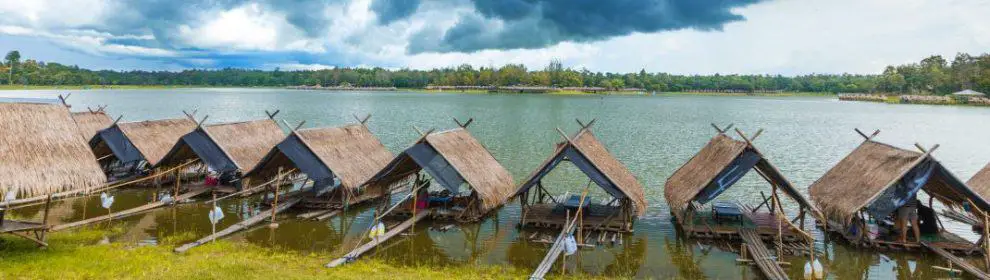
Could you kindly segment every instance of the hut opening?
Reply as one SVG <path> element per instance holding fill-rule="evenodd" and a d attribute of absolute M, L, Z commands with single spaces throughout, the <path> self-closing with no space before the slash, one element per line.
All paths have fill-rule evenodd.
<path fill-rule="evenodd" d="M 194 126 L 191 131 L 180 137 L 162 159 L 153 167 L 164 169 L 184 164 L 192 160 L 198 160 L 206 166 L 208 172 L 213 173 L 212 177 L 217 178 L 220 185 L 231 186 L 234 190 L 224 189 L 228 191 L 236 191 L 241 190 L 242 186 L 240 179 L 243 173 L 250 170 L 262 160 L 269 150 L 285 138 L 284 132 L 272 118 L 260 120 Z"/>
<path fill-rule="evenodd" d="M 397 184 L 407 180 L 410 176 L 415 177 L 410 192 L 392 212 L 397 216 L 409 216 L 414 211 L 432 211 L 431 216 L 436 219 L 445 219 L 465 222 L 479 220 L 491 211 L 503 205 L 513 193 L 513 177 L 477 139 L 464 126 L 439 133 L 428 132 L 390 162 L 367 181 L 365 185 L 405 186 L 409 184 Z"/>
<path fill-rule="evenodd" d="M 388 186 L 361 186 L 378 171 L 383 169 L 394 156 L 371 132 L 365 125 L 361 123 L 339 127 L 316 128 L 295 130 L 286 138 L 273 147 L 253 169 L 245 174 L 244 181 L 263 182 L 279 176 L 279 170 L 287 173 L 291 170 L 305 175 L 313 184 L 310 195 L 303 200 L 302 207 L 340 209 L 386 195 L 390 192 Z"/>
<path fill-rule="evenodd" d="M 815 215 L 817 210 L 756 147 L 737 130 L 743 140 L 737 140 L 725 134 L 725 130 L 717 128 L 718 132 L 702 149 L 668 178 L 665 184 L 664 194 L 673 216 L 677 224 L 687 236 L 706 238 L 738 238 L 743 230 L 752 230 L 762 236 L 771 236 L 791 241 L 807 239 L 803 231 L 807 213 Z M 717 199 L 722 194 L 737 183 L 753 169 L 770 187 L 770 194 L 759 191 L 762 199 L 756 207 L 743 202 Z M 799 211 L 794 218 L 788 218 L 781 200 L 780 192 L 798 205 Z"/>
<path fill-rule="evenodd" d="M 104 172 L 111 178 L 118 178 L 141 174 L 147 167 L 156 165 L 165 155 L 176 141 L 185 134 L 195 129 L 197 123 L 187 118 L 181 118 L 119 123 L 114 123 L 109 127 L 99 131 L 89 141 L 89 145 L 103 167 Z"/>
<path fill-rule="evenodd" d="M 955 176 L 931 155 L 938 146 L 918 152 L 903 149 L 867 139 L 809 187 L 810 196 L 828 219 L 828 231 L 840 234 L 853 244 L 882 248 L 917 249 L 925 242 L 952 252 L 973 252 L 974 244 L 946 230 L 939 217 L 932 209 L 936 208 L 934 200 L 951 209 L 966 209 L 973 212 L 983 213 L 990 208 L 986 201 Z"/>
<path fill-rule="evenodd" d="M 631 232 L 635 218 L 645 213 L 647 206 L 643 188 L 636 178 L 621 162 L 617 160 L 591 132 L 589 124 L 578 131 L 575 135 L 558 144 L 549 158 L 541 164 L 517 190 L 513 196 L 519 196 L 522 209 L 521 225 L 540 228 L 561 228 L 569 222 L 568 217 L 576 213 L 578 208 L 583 208 L 582 221 L 582 229 L 621 232 Z M 588 177 L 589 185 L 593 183 L 603 190 L 608 197 L 586 197 L 582 205 L 580 192 L 575 194 L 554 196 L 544 187 L 542 180 L 562 162 L 569 161 Z"/>
<path fill-rule="evenodd" d="M 99 131 L 109 127 L 114 123 L 104 111 L 102 106 L 95 110 L 91 110 L 84 112 L 73 112 L 72 117 L 78 127 L 80 134 L 86 139 L 92 139 Z"/>

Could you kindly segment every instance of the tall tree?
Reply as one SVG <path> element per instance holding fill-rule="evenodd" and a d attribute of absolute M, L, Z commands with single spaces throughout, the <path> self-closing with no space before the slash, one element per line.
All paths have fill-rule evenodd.
<path fill-rule="evenodd" d="M 13 78 L 12 76 L 14 68 L 19 63 L 21 56 L 18 50 L 14 50 L 8 52 L 5 57 L 6 63 L 9 69 L 8 72 L 8 81 L 11 86 L 13 82 Z"/>

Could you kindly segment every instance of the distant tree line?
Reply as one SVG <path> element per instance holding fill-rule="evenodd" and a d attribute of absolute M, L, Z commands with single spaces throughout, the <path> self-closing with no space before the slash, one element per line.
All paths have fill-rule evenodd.
<path fill-rule="evenodd" d="M 43 62 L 30 59 L 22 61 L 19 51 L 11 51 L 6 56 L 0 71 L 0 83 L 14 85 L 154 85 L 177 86 L 292 86 L 301 85 L 421 88 L 428 86 L 513 86 L 517 85 L 571 87 L 640 88 L 649 91 L 725 91 L 746 92 L 777 91 L 800 92 L 863 92 L 947 94 L 964 88 L 990 93 L 990 53 L 977 56 L 960 53 L 950 62 L 939 56 L 932 56 L 915 63 L 888 67 L 879 75 L 833 74 L 814 74 L 794 76 L 770 75 L 677 75 L 665 73 L 648 73 L 642 70 L 637 73 L 607 73 L 566 68 L 556 59 L 543 69 L 527 69 L 524 65 L 510 64 L 500 67 L 474 67 L 466 64 L 457 67 L 428 70 L 369 68 L 341 68 L 321 70 L 268 71 L 230 68 L 212 70 L 154 71 L 119 71 L 103 70 L 95 71 L 52 62 Z"/>

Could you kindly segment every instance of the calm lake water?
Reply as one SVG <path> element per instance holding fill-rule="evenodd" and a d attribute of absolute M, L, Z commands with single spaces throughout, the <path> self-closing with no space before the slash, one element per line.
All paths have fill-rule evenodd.
<path fill-rule="evenodd" d="M 266 118 L 264 110 L 281 109 L 279 117 L 294 125 L 305 119 L 306 127 L 333 126 L 354 122 L 352 115 L 373 114 L 368 126 L 392 152 L 398 153 L 419 136 L 412 127 L 444 129 L 457 127 L 450 117 L 476 119 L 469 129 L 520 182 L 546 158 L 559 138 L 557 126 L 571 134 L 579 128 L 574 119 L 598 119 L 593 132 L 643 183 L 649 205 L 648 213 L 636 222 L 634 234 L 622 236 L 622 243 L 579 252 L 580 258 L 568 258 L 567 266 L 590 274 L 644 278 L 673 277 L 731 279 L 761 277 L 756 268 L 735 265 L 736 254 L 678 237 L 662 194 L 665 180 L 715 134 L 709 123 L 724 125 L 733 123 L 750 135 L 761 127 L 766 131 L 754 142 L 802 191 L 863 140 L 852 129 L 881 130 L 877 140 L 912 149 L 915 142 L 927 147 L 940 144 L 934 155 L 960 178 L 967 179 L 990 160 L 990 108 L 839 102 L 835 98 L 809 97 L 594 96 L 499 95 L 301 91 L 274 89 L 180 89 L 176 90 L 103 90 L 73 91 L 69 102 L 78 110 L 105 104 L 113 118 L 122 114 L 125 121 L 182 117 L 181 110 L 199 109 L 199 116 L 209 114 L 208 123 Z M 429 228 L 443 225 L 425 223 L 416 229 L 417 234 L 393 240 L 371 256 L 399 264 L 435 265 L 456 264 L 510 265 L 533 270 L 549 246 L 527 241 L 530 233 L 517 230 L 520 210 L 517 202 L 512 202 L 481 224 L 462 225 L 443 233 Z M 278 230 L 261 227 L 235 235 L 230 239 L 288 250 L 325 255 L 328 262 L 353 248 L 369 225 L 373 209 L 369 207 L 323 222 L 293 220 L 294 213 L 283 214 Z M 833 279 L 931 278 L 948 276 L 929 267 L 945 263 L 931 256 L 892 253 L 884 254 L 853 248 L 841 243 L 824 242 L 818 232 L 818 249 L 826 253 L 824 263 Z M 188 204 L 123 219 L 126 231 L 109 237 L 116 242 L 154 243 L 165 240 L 182 243 L 210 233 L 206 204 Z M 588 180 L 575 168 L 563 165 L 543 181 L 553 193 L 579 192 Z M 104 212 L 96 199 L 72 199 L 56 204 L 57 221 L 72 221 Z M 759 191 L 770 187 L 752 173 L 719 198 L 747 202 L 754 205 L 760 201 Z M 220 224 L 222 228 L 262 209 L 256 198 L 225 201 L 221 204 L 228 216 Z M 118 191 L 116 210 L 144 204 L 152 196 L 149 190 Z M 53 97 L 62 91 L 0 91 L 0 97 Z M 791 278 L 801 278 L 806 257 L 789 257 Z M 970 239 L 978 238 L 964 225 L 947 222 L 952 231 Z M 39 209 L 25 209 L 18 215 L 34 215 Z M 559 263 L 550 274 L 560 273 Z M 591 194 L 602 198 L 603 191 Z"/>

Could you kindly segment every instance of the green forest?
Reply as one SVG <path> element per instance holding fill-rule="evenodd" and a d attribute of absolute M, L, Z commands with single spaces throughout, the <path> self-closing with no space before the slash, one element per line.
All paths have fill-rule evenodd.
<path fill-rule="evenodd" d="M 612 89 L 633 88 L 663 92 L 701 91 L 858 93 L 945 94 L 964 89 L 990 92 L 990 54 L 974 55 L 959 53 L 950 61 L 938 55 L 927 57 L 916 63 L 887 66 L 880 75 L 837 74 L 813 74 L 794 76 L 770 75 L 680 75 L 664 73 L 649 73 L 642 70 L 637 73 L 607 73 L 567 68 L 555 60 L 542 69 L 527 69 L 524 65 L 509 64 L 498 68 L 463 65 L 457 67 L 427 70 L 368 68 L 341 68 L 322 70 L 274 71 L 229 68 L 219 69 L 195 69 L 179 71 L 135 71 L 89 70 L 72 65 L 21 58 L 20 51 L 9 51 L 0 67 L 0 83 L 8 85 L 75 86 L 84 85 L 189 86 L 274 87 L 305 85 L 371 87 L 423 88 L 427 86 L 541 86 L 568 87 L 602 87 Z"/>

